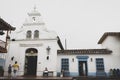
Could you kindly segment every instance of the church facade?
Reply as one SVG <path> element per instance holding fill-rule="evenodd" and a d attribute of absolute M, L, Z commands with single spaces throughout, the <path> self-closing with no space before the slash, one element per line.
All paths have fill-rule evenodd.
<path fill-rule="evenodd" d="M 19 31 L 15 31 L 12 35 L 11 33 L 11 38 L 8 42 L 8 52 L 6 55 L 5 69 L 4 75 L 7 76 L 8 74 L 8 65 L 10 64 L 14 64 L 15 61 L 17 61 L 20 66 L 18 73 L 19 76 L 35 75 L 36 76 L 43 76 L 43 71 L 44 71 L 46 67 L 50 73 L 49 76 L 60 76 L 62 70 L 63 72 L 64 70 L 64 76 L 100 76 L 109 75 L 109 70 L 112 69 L 117 68 L 115 69 L 120 69 L 120 63 L 119 65 L 120 55 L 120 49 L 119 51 L 120 45 L 120 36 L 119 38 L 120 33 L 105 33 L 99 41 L 98 43 L 103 45 L 103 49 L 79 49 L 75 50 L 75 49 L 64 50 L 64 49 L 61 42 L 59 37 L 58 36 L 54 31 L 50 31 L 46 28 L 45 24 L 42 20 L 41 14 L 35 9 L 29 13 L 28 14 L 28 19 L 26 19 Z"/>
<path fill-rule="evenodd" d="M 62 49 L 62 46 L 60 46 L 60 42 L 59 38 L 56 34 L 55 32 L 47 30 L 45 26 L 45 24 L 42 20 L 41 15 L 35 8 L 32 12 L 28 13 L 28 18 L 22 26 L 20 30 L 15 32 L 11 37 L 11 41 L 9 41 L 8 48 L 8 53 L 7 53 L 5 69 L 6 70 L 7 70 L 9 64 L 14 64 L 15 61 L 17 61 L 20 66 L 19 75 L 37 75 L 42 76 L 42 74 L 46 66 L 50 71 L 53 71 L 53 76 L 56 76 L 57 70 L 56 65 L 57 67 L 57 51 L 58 49 Z M 6 75 L 8 74 L 6 73 L 5 73 Z"/>

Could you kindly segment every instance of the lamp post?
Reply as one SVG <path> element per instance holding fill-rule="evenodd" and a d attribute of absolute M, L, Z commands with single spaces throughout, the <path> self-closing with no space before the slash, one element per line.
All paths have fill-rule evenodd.
<path fill-rule="evenodd" d="M 46 48 L 48 55 L 49 55 L 51 48 L 49 46 Z"/>
<path fill-rule="evenodd" d="M 46 48 L 48 56 L 47 55 L 46 59 L 49 60 L 49 55 L 51 48 L 49 46 Z"/>

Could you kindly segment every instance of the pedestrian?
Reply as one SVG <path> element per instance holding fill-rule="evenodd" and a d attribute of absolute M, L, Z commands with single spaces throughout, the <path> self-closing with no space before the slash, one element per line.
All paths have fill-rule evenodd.
<path fill-rule="evenodd" d="M 12 65 L 14 74 L 14 77 L 18 76 L 17 75 L 17 73 L 19 69 L 19 64 L 18 66 L 17 61 L 14 62 L 16 63 Z"/>
<path fill-rule="evenodd" d="M 64 70 L 62 68 L 61 72 L 60 77 L 64 77 Z"/>
<path fill-rule="evenodd" d="M 113 75 L 113 69 L 110 69 L 109 74 L 110 77 L 114 76 Z"/>
<path fill-rule="evenodd" d="M 8 70 L 8 77 L 11 77 L 12 69 L 11 63 L 10 65 L 9 63 Z"/>
<path fill-rule="evenodd" d="M 43 76 L 48 76 L 48 71 L 47 67 L 46 67 L 43 73 Z"/>

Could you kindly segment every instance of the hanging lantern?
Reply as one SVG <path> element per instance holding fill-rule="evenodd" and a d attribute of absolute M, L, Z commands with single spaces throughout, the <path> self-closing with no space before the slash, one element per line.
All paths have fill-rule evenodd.
<path fill-rule="evenodd" d="M 49 46 L 46 48 L 48 55 L 50 52 L 51 48 Z"/>

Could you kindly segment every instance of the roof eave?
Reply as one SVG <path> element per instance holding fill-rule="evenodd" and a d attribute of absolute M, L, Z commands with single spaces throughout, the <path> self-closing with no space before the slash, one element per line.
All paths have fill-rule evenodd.
<path fill-rule="evenodd" d="M 98 44 L 102 44 L 103 42 L 107 37 L 108 36 L 120 36 L 120 32 L 107 32 L 103 34 L 103 35 L 98 42 Z"/>
<path fill-rule="evenodd" d="M 113 52 L 111 50 L 105 49 L 81 49 L 77 50 L 58 50 L 57 53 L 60 54 L 111 54 Z"/>
<path fill-rule="evenodd" d="M 57 36 L 58 40 L 57 42 L 61 50 L 64 50 L 64 48 L 59 37 L 60 36 Z"/>
<path fill-rule="evenodd" d="M 13 27 L 1 18 L 0 19 L 0 30 L 15 30 L 17 28 Z"/>

